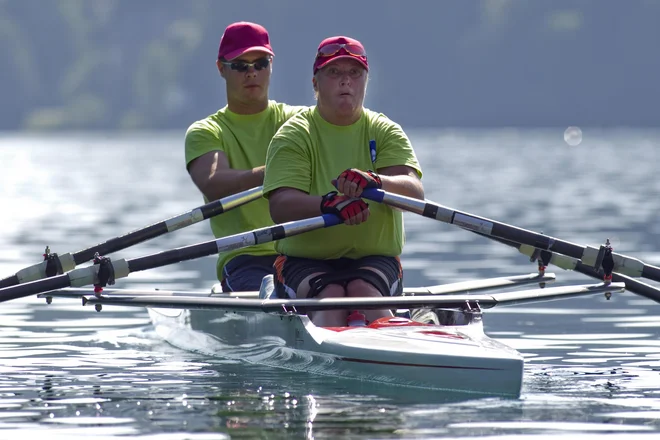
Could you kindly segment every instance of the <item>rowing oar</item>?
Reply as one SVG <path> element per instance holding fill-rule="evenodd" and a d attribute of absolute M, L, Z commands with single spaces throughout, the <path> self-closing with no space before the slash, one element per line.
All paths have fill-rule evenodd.
<path fill-rule="evenodd" d="M 424 201 L 375 189 L 364 190 L 361 197 L 404 210 L 416 213 L 426 217 L 450 224 L 485 235 L 510 241 L 535 248 L 552 252 L 581 260 L 582 264 L 597 271 L 601 268 L 604 258 L 611 256 L 614 272 L 632 277 L 642 277 L 656 281 L 660 281 L 660 268 L 646 264 L 639 259 L 608 251 L 607 245 L 596 248 L 589 246 L 583 246 L 542 234 L 452 209 L 429 201 Z"/>
<path fill-rule="evenodd" d="M 337 225 L 342 222 L 337 216 L 329 214 L 317 217 L 284 223 L 254 230 L 167 251 L 127 260 L 123 259 L 112 261 L 107 257 L 95 256 L 93 266 L 75 269 L 67 273 L 6 288 L 0 290 L 0 302 L 58 289 L 94 285 L 96 292 L 100 292 L 105 285 L 114 285 L 115 279 L 128 276 L 132 272 L 141 271 L 215 254 L 226 251 L 274 241 L 318 229 Z"/>
<path fill-rule="evenodd" d="M 103 255 L 122 250 L 134 245 L 183 228 L 231 210 L 261 197 L 263 187 L 259 186 L 209 203 L 168 219 L 111 239 L 107 241 L 77 252 L 59 255 L 51 252 L 47 248 L 42 262 L 25 268 L 19 271 L 14 275 L 0 280 L 0 289 L 65 273 L 73 269 L 80 264 L 92 260 L 97 253 Z"/>
<path fill-rule="evenodd" d="M 490 236 L 475 231 L 471 231 L 477 234 L 517 249 L 521 253 L 529 257 L 531 262 L 537 261 L 544 266 L 551 264 L 566 270 L 572 270 L 593 278 L 602 280 L 606 274 L 601 270 L 597 270 L 592 267 L 586 265 L 577 259 L 545 250 L 538 251 L 533 247 Z M 660 289 L 625 275 L 614 272 L 612 274 L 612 281 L 625 283 L 627 290 L 645 297 L 660 303 Z"/>

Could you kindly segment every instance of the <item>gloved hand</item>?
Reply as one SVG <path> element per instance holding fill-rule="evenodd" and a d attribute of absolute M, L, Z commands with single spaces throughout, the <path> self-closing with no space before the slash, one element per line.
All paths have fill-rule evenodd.
<path fill-rule="evenodd" d="M 323 196 L 321 202 L 320 208 L 322 213 L 327 214 L 333 214 L 338 216 L 343 219 L 345 224 L 350 225 L 357 225 L 367 220 L 370 213 L 368 208 L 368 204 L 359 198 L 352 198 L 345 195 L 339 195 L 335 190 Z"/>
<path fill-rule="evenodd" d="M 351 168 L 344 171 L 332 182 L 339 192 L 350 197 L 360 197 L 364 189 L 382 188 L 382 184 L 380 176 L 372 170 L 364 171 L 355 168 Z"/>

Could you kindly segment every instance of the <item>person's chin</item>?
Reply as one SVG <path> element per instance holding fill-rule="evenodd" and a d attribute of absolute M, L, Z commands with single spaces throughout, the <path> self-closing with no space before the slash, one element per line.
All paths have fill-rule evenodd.
<path fill-rule="evenodd" d="M 337 107 L 344 108 L 354 108 L 356 105 L 356 101 L 355 97 L 347 95 L 342 95 L 340 96 L 339 96 L 336 102 L 337 103 Z"/>
<path fill-rule="evenodd" d="M 244 89 L 245 95 L 245 96 L 250 98 L 251 99 L 259 99 L 263 97 L 264 93 L 263 89 L 260 87 L 249 87 Z"/>

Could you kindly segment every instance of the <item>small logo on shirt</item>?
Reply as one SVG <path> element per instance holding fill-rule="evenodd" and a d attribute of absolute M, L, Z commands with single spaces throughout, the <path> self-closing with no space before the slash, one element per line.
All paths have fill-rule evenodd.
<path fill-rule="evenodd" d="M 377 156 L 376 149 L 376 141 L 374 140 L 370 140 L 369 143 L 370 155 L 372 163 L 373 164 L 375 164 Z"/>

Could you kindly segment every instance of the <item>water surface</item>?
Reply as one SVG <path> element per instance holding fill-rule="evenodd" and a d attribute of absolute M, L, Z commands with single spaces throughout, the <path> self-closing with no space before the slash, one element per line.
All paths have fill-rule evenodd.
<path fill-rule="evenodd" d="M 164 342 L 154 331 L 144 309 L 106 307 L 101 314 L 72 300 L 56 300 L 51 306 L 34 297 L 0 303 L 0 438 L 11 439 L 45 433 L 54 440 L 80 437 L 166 439 L 279 438 L 527 438 L 578 438 L 639 439 L 654 438 L 660 434 L 660 306 L 627 291 L 608 300 L 598 296 L 491 309 L 485 313 L 485 332 L 521 351 L 526 359 L 523 393 L 519 399 L 475 398 L 391 387 L 277 369 L 177 349 Z M 410 134 L 422 165 L 427 198 L 447 206 L 579 243 L 597 246 L 609 238 L 617 251 L 660 266 L 660 238 L 657 169 L 660 133 L 652 131 L 583 131 L 583 142 L 574 148 L 563 143 L 563 130 L 414 131 Z M 55 252 L 72 252 L 199 206 L 203 202 L 185 172 L 181 133 L 123 135 L 81 133 L 37 136 L 9 135 L 0 136 L 0 201 L 3 207 L 0 234 L 0 276 L 7 276 L 39 260 L 47 244 Z M 453 226 L 406 214 L 407 242 L 403 259 L 407 286 L 425 285 L 531 272 L 537 268 L 514 251 Z M 170 289 L 208 289 L 215 279 L 213 256 L 158 269 L 135 273 L 117 282 L 116 287 L 158 287 Z M 208 223 L 204 222 L 117 253 L 113 258 L 132 258 L 211 239 Z M 596 282 L 579 274 L 552 268 L 560 284 Z"/>

